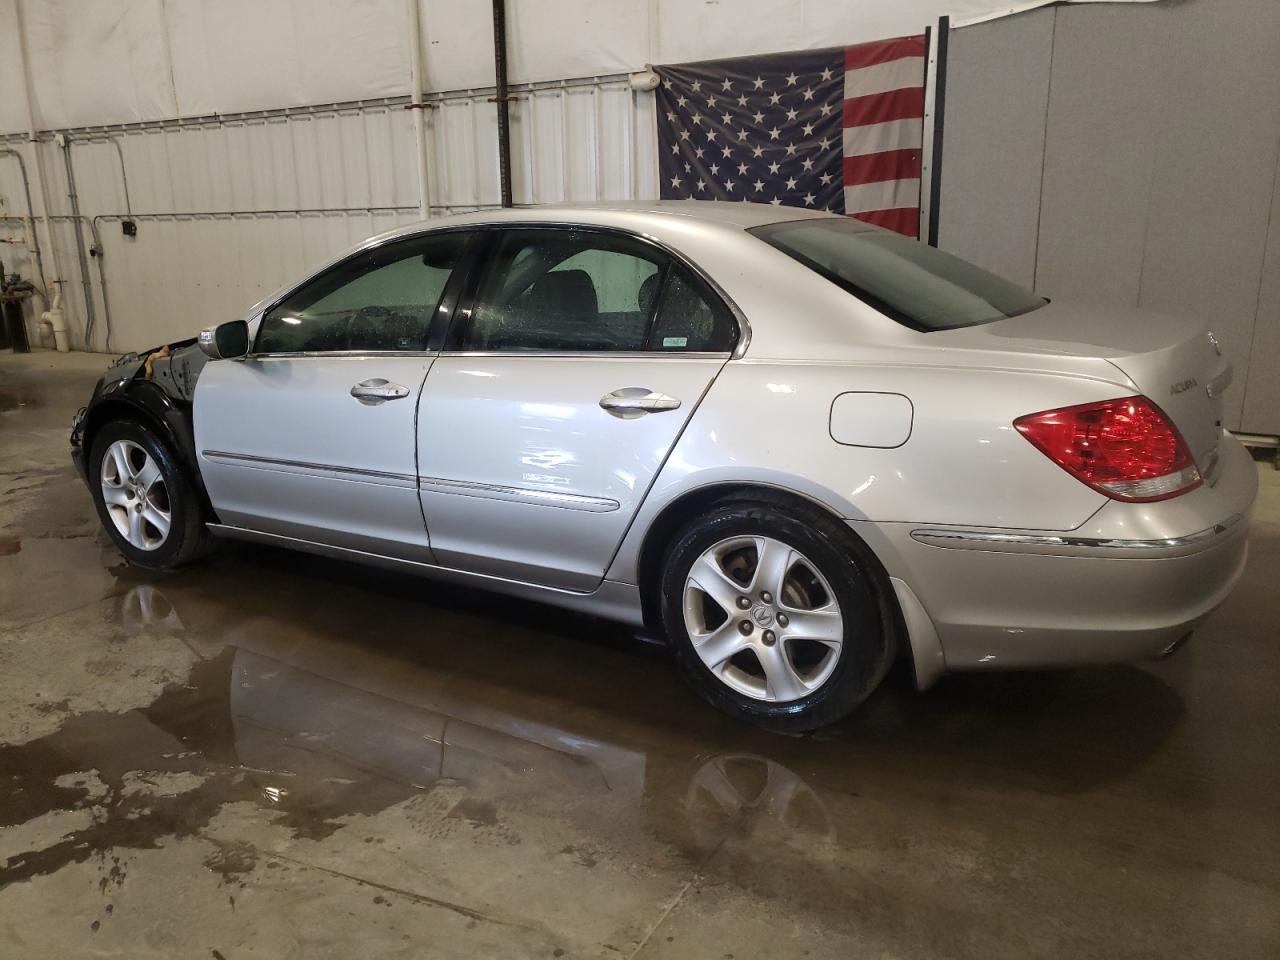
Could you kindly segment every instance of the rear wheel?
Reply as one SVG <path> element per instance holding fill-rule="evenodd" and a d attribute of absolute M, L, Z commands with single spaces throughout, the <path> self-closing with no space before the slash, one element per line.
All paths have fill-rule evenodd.
<path fill-rule="evenodd" d="M 839 523 L 819 511 L 765 500 L 725 500 L 678 532 L 666 557 L 661 600 L 664 626 L 686 674 L 704 698 L 726 712 L 778 731 L 803 731 L 829 724 L 849 713 L 875 689 L 890 665 L 891 645 L 868 573 L 860 566 L 852 537 Z"/>
<path fill-rule="evenodd" d="M 151 569 L 170 569 L 184 565 L 206 552 L 211 542 L 192 485 L 164 443 L 150 429 L 135 421 L 117 420 L 104 425 L 94 438 L 89 461 L 89 474 L 94 500 L 102 523 L 121 553 L 131 562 Z"/>

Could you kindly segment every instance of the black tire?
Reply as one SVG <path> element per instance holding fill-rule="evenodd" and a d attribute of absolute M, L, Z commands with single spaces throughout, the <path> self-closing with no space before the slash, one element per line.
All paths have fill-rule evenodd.
<path fill-rule="evenodd" d="M 114 420 L 102 426 L 94 437 L 87 464 L 90 489 L 100 520 L 119 551 L 131 563 L 148 569 L 165 570 L 175 569 L 190 563 L 211 551 L 213 539 L 205 527 L 205 517 L 190 480 L 167 445 L 148 427 L 133 420 Z M 163 542 L 153 549 L 142 549 L 133 545 L 117 528 L 104 501 L 102 482 L 103 459 L 111 445 L 120 440 L 127 440 L 143 448 L 155 462 L 164 481 L 171 518 L 169 530 Z"/>
<path fill-rule="evenodd" d="M 661 579 L 660 606 L 663 624 L 681 668 L 701 697 L 728 714 L 778 732 L 804 732 L 828 725 L 848 715 L 874 691 L 888 671 L 893 655 L 893 634 L 887 609 L 877 597 L 884 593 L 871 578 L 874 559 L 843 525 L 822 511 L 782 497 L 763 495 L 749 499 L 732 498 L 721 501 L 677 531 L 667 552 Z M 789 701 L 769 701 L 745 695 L 718 678 L 700 659 L 687 630 L 683 613 L 685 585 L 694 562 L 713 545 L 736 536 L 765 535 L 799 550 L 829 584 L 843 616 L 844 635 L 837 661 L 824 682 L 804 697 Z"/>

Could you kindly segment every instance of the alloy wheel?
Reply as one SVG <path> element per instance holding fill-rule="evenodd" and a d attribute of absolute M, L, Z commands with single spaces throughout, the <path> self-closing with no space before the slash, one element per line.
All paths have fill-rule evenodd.
<path fill-rule="evenodd" d="M 135 548 L 151 552 L 165 544 L 172 522 L 172 508 L 167 485 L 157 462 L 140 444 L 127 440 L 118 440 L 108 447 L 102 461 L 100 479 L 104 504 L 117 531 Z"/>
<path fill-rule="evenodd" d="M 770 703 L 798 701 L 819 688 L 830 676 L 839 659 L 844 641 L 844 620 L 833 590 L 814 564 L 797 549 L 768 536 L 738 536 L 718 542 L 702 553 L 689 569 L 684 592 L 683 619 L 693 647 L 703 664 L 721 681 L 740 694 Z"/>

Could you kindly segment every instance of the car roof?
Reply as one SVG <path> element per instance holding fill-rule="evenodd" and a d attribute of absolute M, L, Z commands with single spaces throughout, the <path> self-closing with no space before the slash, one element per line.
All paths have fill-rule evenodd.
<path fill-rule="evenodd" d="M 509 222 L 522 222 L 604 224 L 624 226 L 631 217 L 635 226 L 650 225 L 657 219 L 689 219 L 743 229 L 780 222 L 814 218 L 827 218 L 840 216 L 823 211 L 770 204 L 735 201 L 651 200 L 647 201 L 601 202 L 568 204 L 520 205 L 507 208 L 492 208 L 434 218 L 404 225 L 396 233 L 413 232 L 453 225 L 472 225 Z"/>

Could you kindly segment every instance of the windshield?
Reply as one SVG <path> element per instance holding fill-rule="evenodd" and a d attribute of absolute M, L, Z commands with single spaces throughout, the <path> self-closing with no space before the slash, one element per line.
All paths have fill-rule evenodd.
<path fill-rule="evenodd" d="M 952 255 L 903 235 L 872 228 L 853 219 L 815 219 L 779 223 L 753 228 L 749 231 L 865 302 L 915 330 L 928 331 L 964 327 L 1007 318 L 1031 311 L 1047 303 L 1043 298 Z"/>

